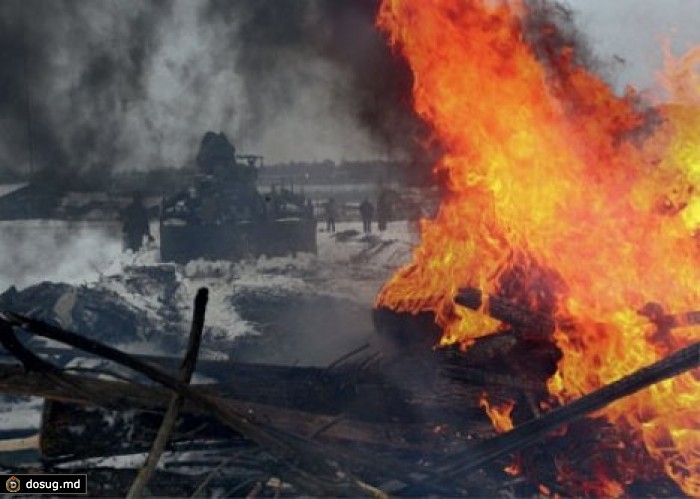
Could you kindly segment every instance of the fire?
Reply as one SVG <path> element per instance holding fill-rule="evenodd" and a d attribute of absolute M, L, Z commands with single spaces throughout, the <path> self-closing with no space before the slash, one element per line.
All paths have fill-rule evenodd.
<path fill-rule="evenodd" d="M 494 424 L 495 429 L 499 432 L 505 432 L 513 429 L 513 423 L 511 419 L 511 414 L 515 405 L 513 401 L 507 401 L 502 405 L 496 406 L 489 403 L 487 394 L 482 394 L 480 401 L 480 405 L 486 412 Z"/>
<path fill-rule="evenodd" d="M 442 342 L 469 345 L 478 336 L 493 332 L 499 325 L 485 315 L 453 305 L 453 296 L 459 287 L 472 286 L 497 295 L 504 290 L 503 275 L 516 273 L 524 291 L 518 298 L 574 325 L 553 334 L 564 355 L 549 383 L 549 390 L 564 403 L 653 362 L 698 337 L 697 327 L 681 327 L 661 335 L 639 311 L 648 302 L 659 302 L 667 313 L 694 310 L 700 306 L 699 240 L 700 216 L 700 81 L 694 72 L 700 49 L 677 61 L 668 55 L 667 86 L 672 95 L 672 103 L 647 109 L 632 90 L 620 98 L 598 77 L 578 64 L 574 48 L 564 47 L 551 52 L 546 62 L 535 51 L 522 21 L 528 13 L 525 4 L 477 0 L 383 0 L 377 22 L 411 65 L 415 79 L 413 93 L 415 110 L 430 126 L 445 152 L 434 168 L 448 179 L 448 192 L 435 219 L 421 221 L 421 241 L 410 264 L 391 277 L 378 296 L 377 305 L 407 312 L 432 310 L 444 331 Z M 697 379 L 689 374 L 659 384 L 606 409 L 603 416 L 629 430 L 629 438 L 640 437 L 653 460 L 690 496 L 700 496 L 700 393 Z M 545 288 L 539 285 L 544 269 L 551 269 Z M 609 483 L 607 490 L 622 490 L 621 484 Z M 639 463 L 618 463 L 633 470 Z M 617 474 L 628 477 L 630 469 Z"/>

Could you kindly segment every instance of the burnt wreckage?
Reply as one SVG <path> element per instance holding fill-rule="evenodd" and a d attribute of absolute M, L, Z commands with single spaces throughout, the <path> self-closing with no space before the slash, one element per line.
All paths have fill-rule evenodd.
<path fill-rule="evenodd" d="M 91 495 L 124 495 L 153 476 L 148 489 L 156 495 L 183 496 L 211 495 L 228 489 L 226 496 L 239 496 L 242 488 L 256 492 L 248 497 L 349 496 L 486 496 L 531 497 L 543 495 L 577 496 L 597 483 L 594 471 L 636 453 L 604 419 L 585 417 L 656 383 L 696 370 L 700 364 L 700 342 L 694 343 L 575 400 L 541 410 L 538 404 L 518 416 L 517 426 L 496 433 L 483 410 L 484 391 L 497 406 L 510 400 L 536 400 L 546 392 L 546 382 L 535 373 L 507 372 L 517 349 L 507 347 L 513 335 L 486 335 L 466 352 L 454 349 L 431 350 L 399 341 L 396 347 L 405 347 L 397 356 L 369 355 L 360 347 L 324 367 L 270 365 L 198 358 L 209 292 L 202 287 L 194 299 L 192 323 L 186 352 L 176 373 L 177 358 L 129 353 L 97 340 L 0 307 L 0 343 L 21 365 L 0 362 L 0 392 L 11 395 L 44 397 L 41 437 L 37 442 L 45 470 L 61 465 L 74 472 L 88 472 Z M 518 330 L 531 327 L 543 333 L 551 330 L 553 318 L 473 288 L 464 288 L 454 299 L 457 306 L 475 309 L 488 299 L 488 313 Z M 62 367 L 86 353 L 149 378 L 153 384 L 128 376 L 111 379 Z M 374 314 L 379 333 L 395 339 L 412 328 L 427 332 L 418 316 L 378 308 Z M 628 490 L 634 496 L 678 497 L 683 495 L 674 483 L 660 474 L 635 476 Z M 136 470 L 92 465 L 86 460 L 144 452 L 150 448 L 149 458 L 135 477 Z M 160 440 L 171 451 L 189 451 L 187 457 L 176 461 L 188 471 L 178 473 L 173 460 L 164 467 L 156 467 L 165 447 L 153 443 Z M 18 333 L 57 341 L 69 348 L 53 348 L 34 343 L 31 349 L 16 338 Z M 189 384 L 195 363 L 198 371 L 217 382 Z M 664 315 L 663 323 L 693 320 L 695 314 Z M 514 478 L 506 468 L 516 460 L 524 476 Z"/>
<path fill-rule="evenodd" d="M 200 258 L 228 260 L 238 260 L 247 256 L 275 256 L 294 255 L 298 252 L 316 252 L 316 224 L 310 202 L 304 196 L 285 189 L 278 191 L 273 187 L 269 193 L 262 194 L 257 190 L 258 170 L 263 164 L 262 156 L 237 155 L 234 147 L 223 133 L 207 132 L 202 139 L 197 157 L 198 172 L 189 187 L 163 200 L 160 222 L 161 260 L 181 263 Z"/>

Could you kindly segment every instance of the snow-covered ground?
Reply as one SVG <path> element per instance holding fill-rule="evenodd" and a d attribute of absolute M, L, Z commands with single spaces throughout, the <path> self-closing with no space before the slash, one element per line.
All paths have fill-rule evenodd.
<path fill-rule="evenodd" d="M 385 232 L 375 232 L 366 236 L 359 233 L 360 224 L 351 222 L 338 223 L 335 235 L 325 232 L 319 223 L 318 255 L 300 254 L 295 258 L 289 257 L 230 262 L 193 261 L 184 266 L 159 263 L 158 239 L 147 248 L 135 254 L 122 253 L 117 227 L 102 224 L 29 221 L 27 222 L 0 222 L 0 292 L 12 286 L 21 289 L 47 281 L 115 292 L 132 307 L 142 311 L 154 321 L 168 319 L 162 316 L 164 300 L 175 300 L 172 306 L 186 316 L 197 289 L 205 285 L 211 290 L 206 324 L 213 335 L 229 337 L 256 332 L 254 326 L 241 319 L 230 302 L 231 296 L 252 291 L 264 294 L 318 294 L 346 299 L 369 307 L 381 285 L 392 272 L 409 259 L 416 235 L 406 222 L 393 222 Z M 165 282 L 154 273 L 170 272 L 177 285 L 164 296 Z M 63 325 L 71 326 L 68 312 Z M 153 227 L 153 234 L 157 236 L 157 227 Z"/>
<path fill-rule="evenodd" d="M 296 257 L 266 258 L 236 262 L 194 260 L 183 266 L 158 263 L 157 240 L 154 246 L 135 255 L 120 255 L 86 286 L 115 292 L 131 306 L 149 316 L 153 323 L 179 321 L 183 333 L 188 330 L 192 303 L 197 290 L 202 286 L 210 289 L 203 354 L 222 356 L 227 342 L 243 335 L 261 335 L 269 332 L 271 323 L 287 320 L 285 318 L 268 316 L 265 307 L 270 307 L 269 315 L 276 315 L 286 307 L 295 308 L 291 312 L 309 320 L 309 328 L 314 328 L 315 303 L 336 305 L 345 320 L 357 321 L 356 328 L 347 323 L 342 335 L 335 328 L 334 337 L 347 336 L 347 328 L 358 332 L 354 342 L 361 342 L 368 333 L 370 308 L 380 287 L 394 271 L 409 260 L 415 237 L 413 229 L 405 222 L 394 222 L 386 232 L 361 235 L 357 222 L 338 223 L 336 234 L 331 234 L 321 230 L 318 234 L 318 255 L 300 254 Z M 295 357 L 295 361 L 324 362 L 316 354 L 312 360 L 307 354 L 321 343 L 330 341 L 329 334 L 312 331 L 297 331 L 291 334 L 310 335 L 309 341 Z M 151 276 L 156 272 L 172 272 L 172 283 Z M 352 317 L 349 308 L 360 310 L 364 317 Z M 337 354 L 337 349 L 331 348 L 329 354 Z M 336 348 L 346 348 L 341 341 Z"/>
<path fill-rule="evenodd" d="M 193 300 L 198 287 L 209 287 L 209 301 L 201 354 L 202 358 L 324 365 L 368 340 L 372 336 L 371 305 L 383 282 L 409 259 L 416 237 L 415 230 L 405 222 L 390 223 L 388 231 L 363 236 L 359 222 L 338 223 L 336 234 L 328 234 L 319 223 L 318 255 L 300 254 L 295 258 L 262 258 L 239 262 L 192 261 L 185 266 L 159 262 L 158 241 L 136 254 L 122 254 L 117 227 L 100 224 L 76 224 L 32 221 L 0 223 L 0 293 L 11 286 L 17 288 L 0 295 L 0 300 L 13 298 L 15 304 L 81 333 L 94 335 L 106 342 L 135 353 L 180 355 L 189 329 Z M 25 431 L 39 426 L 39 400 L 30 399 L 20 402 L 15 398 L 8 404 L 0 404 L 0 431 Z M 115 319 L 100 317 L 100 310 L 118 312 Z M 131 327 L 122 330 L 116 320 L 125 320 Z M 93 365 L 95 360 L 84 360 L 81 365 Z M 66 284 L 46 285 L 44 281 Z"/>
<path fill-rule="evenodd" d="M 408 222 L 392 222 L 386 232 L 374 232 L 368 238 L 359 233 L 362 225 L 358 222 L 338 222 L 336 234 L 327 234 L 319 223 L 318 256 L 300 254 L 296 259 L 286 258 L 261 259 L 234 264 L 227 262 L 192 262 L 182 269 L 182 276 L 194 282 L 205 280 L 210 283 L 243 279 L 239 284 L 273 287 L 298 286 L 300 280 L 312 285 L 316 281 L 303 279 L 303 272 L 318 273 L 339 282 L 331 289 L 350 298 L 366 302 L 390 272 L 406 261 L 416 238 L 415 232 Z M 12 286 L 20 289 L 46 281 L 90 286 L 95 285 L 106 276 L 116 276 L 129 268 L 158 265 L 158 256 L 157 225 L 151 227 L 156 241 L 147 249 L 135 254 L 123 254 L 118 224 L 99 222 L 30 221 L 0 221 L 0 292 Z M 288 276 L 296 274 L 297 280 Z"/>

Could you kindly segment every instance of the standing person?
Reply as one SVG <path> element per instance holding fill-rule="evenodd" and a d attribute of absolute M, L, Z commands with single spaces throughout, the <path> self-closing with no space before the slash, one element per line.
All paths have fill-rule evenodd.
<path fill-rule="evenodd" d="M 147 236 L 151 242 L 153 238 L 150 231 L 147 208 L 143 205 L 143 200 L 140 192 L 135 192 L 131 204 L 127 206 L 122 215 L 123 226 L 122 229 L 124 245 L 124 250 L 131 250 L 135 252 L 139 250 L 143 243 L 143 237 Z"/>
<path fill-rule="evenodd" d="M 366 199 L 360 204 L 359 209 L 363 224 L 363 232 L 366 234 L 371 233 L 371 227 L 372 221 L 374 214 L 374 206 Z"/>
<path fill-rule="evenodd" d="M 335 223 L 337 215 L 337 208 L 336 203 L 334 198 L 330 198 L 326 205 L 326 223 L 327 231 L 330 232 L 335 233 L 336 228 L 335 227 Z"/>

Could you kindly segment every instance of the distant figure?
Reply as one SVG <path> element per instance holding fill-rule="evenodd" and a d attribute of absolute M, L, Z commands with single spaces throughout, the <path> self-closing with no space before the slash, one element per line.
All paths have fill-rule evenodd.
<path fill-rule="evenodd" d="M 363 224 L 363 232 L 366 234 L 371 233 L 371 227 L 372 221 L 374 214 L 374 206 L 366 199 L 360 204 L 359 209 Z"/>
<path fill-rule="evenodd" d="M 336 228 L 335 223 L 337 215 L 337 207 L 334 198 L 330 198 L 326 205 L 326 223 L 327 231 L 330 232 L 335 233 Z"/>
<path fill-rule="evenodd" d="M 123 227 L 122 227 L 124 246 L 125 251 L 131 249 L 134 253 L 142 247 L 144 235 L 148 237 L 151 242 L 153 239 L 150 230 L 147 210 L 143 203 L 142 197 L 140 192 L 134 193 L 132 202 L 124 211 L 122 215 Z"/>

